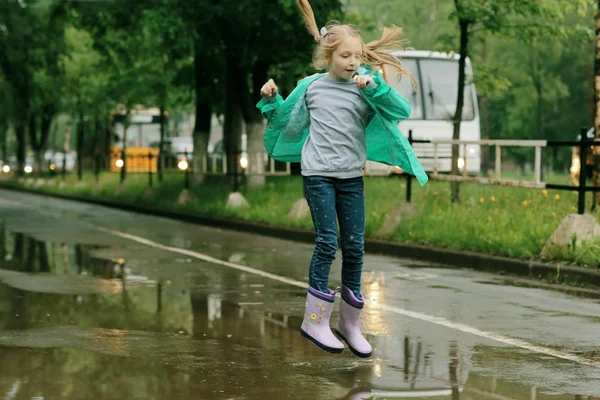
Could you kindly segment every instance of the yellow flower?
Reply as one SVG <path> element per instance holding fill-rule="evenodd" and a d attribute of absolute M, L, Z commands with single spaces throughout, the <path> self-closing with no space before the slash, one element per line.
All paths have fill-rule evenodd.
<path fill-rule="evenodd" d="M 439 194 L 440 193 L 436 191 L 435 193 L 434 191 L 434 196 L 438 196 Z"/>
<path fill-rule="evenodd" d="M 312 313 L 311 312 L 310 317 L 312 320 L 316 320 L 317 319 L 317 315 L 316 313 Z"/>
<path fill-rule="evenodd" d="M 548 194 L 548 190 L 544 189 L 543 191 L 542 189 L 542 194 L 545 196 L 549 195 Z"/>
<path fill-rule="evenodd" d="M 526 200 L 521 203 L 523 206 L 527 206 L 529 204 L 527 200 Z"/>
<path fill-rule="evenodd" d="M 496 200 L 495 196 L 491 196 L 490 200 L 493 202 L 497 201 Z"/>
<path fill-rule="evenodd" d="M 559 200 L 560 199 L 560 195 L 559 194 L 555 194 L 554 198 L 556 199 L 554 200 Z"/>
<path fill-rule="evenodd" d="M 481 202 L 479 203 L 484 203 L 485 201 L 486 200 L 482 197 L 480 197 L 479 201 Z"/>
<path fill-rule="evenodd" d="M 488 221 L 492 222 L 490 221 L 492 221 L 492 217 L 488 217 Z"/>

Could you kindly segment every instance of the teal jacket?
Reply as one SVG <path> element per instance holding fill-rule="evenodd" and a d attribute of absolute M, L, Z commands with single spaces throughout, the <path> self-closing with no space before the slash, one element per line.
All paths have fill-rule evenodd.
<path fill-rule="evenodd" d="M 367 159 L 373 161 L 399 167 L 404 171 L 415 176 L 422 187 L 427 182 L 428 178 L 408 141 L 398 128 L 398 122 L 409 117 L 411 109 L 410 103 L 387 84 L 379 72 L 371 75 L 376 85 L 371 88 L 366 88 L 361 91 L 366 101 L 375 110 L 375 115 L 366 129 Z M 263 115 L 269 121 L 264 137 L 264 146 L 269 156 L 277 161 L 286 162 L 300 162 L 302 149 L 309 133 L 310 118 L 305 99 L 305 93 L 310 84 L 316 80 L 321 78 L 326 74 L 315 74 L 299 81 L 296 87 L 285 101 L 278 93 L 275 98 L 263 98 L 257 105 Z M 363 74 L 370 73 L 369 69 L 365 67 L 360 67 L 358 73 Z"/>

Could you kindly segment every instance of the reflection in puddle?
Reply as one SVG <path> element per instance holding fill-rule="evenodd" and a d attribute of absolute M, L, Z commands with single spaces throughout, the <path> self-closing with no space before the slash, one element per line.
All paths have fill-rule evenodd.
<path fill-rule="evenodd" d="M 0 395 L 7 399 L 34 398 L 105 399 L 281 399 L 368 399 L 421 398 L 458 399 L 575 399 L 584 397 L 552 396 L 531 385 L 511 383 L 494 378 L 494 371 L 481 375 L 473 372 L 473 361 L 490 354 L 496 357 L 509 357 L 490 349 L 454 338 L 440 338 L 426 325 L 415 334 L 404 329 L 402 320 L 390 320 L 379 308 L 370 309 L 365 315 L 366 323 L 374 327 L 368 337 L 376 349 L 376 358 L 359 360 L 349 354 L 332 356 L 317 349 L 299 335 L 303 291 L 252 278 L 235 271 L 207 267 L 197 263 L 143 263 L 153 257 L 146 248 L 125 259 L 121 250 L 43 241 L 0 227 L 0 360 Z M 365 296 L 374 302 L 386 302 L 383 276 L 374 274 L 365 286 Z M 417 279 L 422 275 L 414 274 L 401 279 Z"/>

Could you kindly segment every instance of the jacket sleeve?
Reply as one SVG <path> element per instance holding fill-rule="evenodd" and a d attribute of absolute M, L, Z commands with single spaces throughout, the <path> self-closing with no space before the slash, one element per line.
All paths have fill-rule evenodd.
<path fill-rule="evenodd" d="M 280 94 L 276 94 L 276 96 L 272 97 L 264 97 L 257 103 L 256 107 L 259 108 L 264 118 L 270 120 L 274 112 L 280 107 L 283 102 L 283 98 Z"/>
<path fill-rule="evenodd" d="M 401 121 L 406 119 L 410 116 L 411 110 L 411 105 L 406 99 L 384 81 L 379 73 L 377 73 L 372 76 L 373 82 L 363 89 L 363 93 L 370 101 L 379 113 L 386 119 L 392 121 Z"/>

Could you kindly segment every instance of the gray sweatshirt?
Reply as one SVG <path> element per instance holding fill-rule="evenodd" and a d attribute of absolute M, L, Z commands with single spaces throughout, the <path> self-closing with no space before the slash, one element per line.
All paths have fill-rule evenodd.
<path fill-rule="evenodd" d="M 362 176 L 361 168 L 365 165 L 367 156 L 365 130 L 374 115 L 374 111 L 364 99 L 357 84 L 351 80 L 347 81 L 325 76 L 311 84 L 306 92 L 305 98 L 310 117 L 310 126 L 309 135 L 303 147 L 301 160 L 302 176 L 324 176 L 345 179 Z M 368 87 L 374 87 L 372 82 Z"/>

